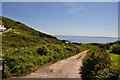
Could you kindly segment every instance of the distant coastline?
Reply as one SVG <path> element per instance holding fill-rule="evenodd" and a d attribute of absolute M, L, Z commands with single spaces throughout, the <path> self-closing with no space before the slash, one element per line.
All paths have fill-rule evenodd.
<path fill-rule="evenodd" d="M 57 35 L 56 37 L 61 40 L 67 40 L 71 42 L 84 43 L 82 44 L 91 43 L 105 43 L 114 42 L 120 40 L 116 37 L 102 37 L 88 36 L 71 36 L 61 35 Z"/>
<path fill-rule="evenodd" d="M 119 38 L 117 37 L 93 37 L 96 38 Z"/>
<path fill-rule="evenodd" d="M 98 36 L 80 36 L 68 35 L 53 35 L 56 36 L 64 36 L 77 37 L 87 37 L 100 38 L 120 38 L 120 37 L 110 37 Z"/>

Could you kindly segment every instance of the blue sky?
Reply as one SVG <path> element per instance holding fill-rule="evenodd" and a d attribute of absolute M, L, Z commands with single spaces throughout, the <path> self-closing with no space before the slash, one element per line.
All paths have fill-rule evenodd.
<path fill-rule="evenodd" d="M 82 36 L 96 36 L 113 37 L 117 37 L 118 35 L 118 3 L 116 2 L 70 2 L 62 3 L 64 2 L 55 3 L 57 2 L 44 2 L 46 3 L 40 2 L 18 2 L 3 2 L 2 5 L 2 15 L 9 18 L 22 22 L 27 25 L 35 29 L 49 34 L 56 35 L 63 35 Z"/>
<path fill-rule="evenodd" d="M 0 0 L 3 2 L 119 2 L 119 0 Z"/>

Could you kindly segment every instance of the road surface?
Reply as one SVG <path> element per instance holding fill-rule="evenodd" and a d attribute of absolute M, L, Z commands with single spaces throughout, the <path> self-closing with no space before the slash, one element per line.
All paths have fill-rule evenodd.
<path fill-rule="evenodd" d="M 86 56 L 87 52 L 88 51 L 83 51 L 85 52 L 82 52 L 76 55 L 65 59 L 57 62 L 51 65 L 38 69 L 37 71 L 27 75 L 21 78 L 81 78 L 80 70 L 82 66 L 82 61 L 85 56 Z"/>

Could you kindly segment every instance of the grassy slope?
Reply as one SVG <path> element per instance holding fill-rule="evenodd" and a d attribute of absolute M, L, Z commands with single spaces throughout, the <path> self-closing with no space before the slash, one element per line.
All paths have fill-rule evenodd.
<path fill-rule="evenodd" d="M 27 26 L 26 25 L 16 21 L 3 17 L 2 19 L 3 23 L 2 24 L 6 27 L 8 28 L 6 29 L 12 28 L 12 30 L 8 32 L 3 34 L 3 48 L 12 47 L 16 47 L 17 45 L 17 47 L 32 46 L 40 44 L 45 44 L 46 42 L 51 43 L 61 43 L 61 41 L 57 40 L 56 37 L 54 37 L 50 35 L 42 33 L 31 28 Z"/>
<path fill-rule="evenodd" d="M 119 63 L 120 59 L 120 55 L 119 50 L 120 52 L 119 48 L 120 50 L 120 41 L 116 41 L 118 42 L 113 42 L 112 45 L 112 49 L 111 47 L 109 51 L 108 49 L 109 54 L 112 59 L 112 64 L 120 68 L 120 64 Z"/>
<path fill-rule="evenodd" d="M 3 17 L 0 17 L 1 18 L 2 18 L 2 23 L 7 29 L 11 29 L 11 30 L 5 33 L 3 33 L 2 47 L 2 51 L 3 57 L 5 60 L 4 77 L 21 76 L 27 74 L 32 71 L 34 71 L 41 66 L 45 65 L 45 64 L 57 61 L 73 55 L 79 52 L 80 50 L 80 49 L 79 45 L 71 44 L 66 44 L 59 40 L 55 37 L 35 30 L 17 21 L 16 21 Z"/>
<path fill-rule="evenodd" d="M 115 64 L 113 65 L 118 66 L 118 61 L 120 61 L 120 55 L 116 54 L 113 54 L 111 53 L 109 54 L 112 59 L 112 64 Z"/>

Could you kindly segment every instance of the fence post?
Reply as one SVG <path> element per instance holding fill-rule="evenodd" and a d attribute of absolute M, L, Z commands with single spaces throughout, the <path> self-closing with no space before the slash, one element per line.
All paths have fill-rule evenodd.
<path fill-rule="evenodd" d="M 4 61 L 1 57 L 0 59 L 0 79 L 3 79 L 4 73 Z"/>

